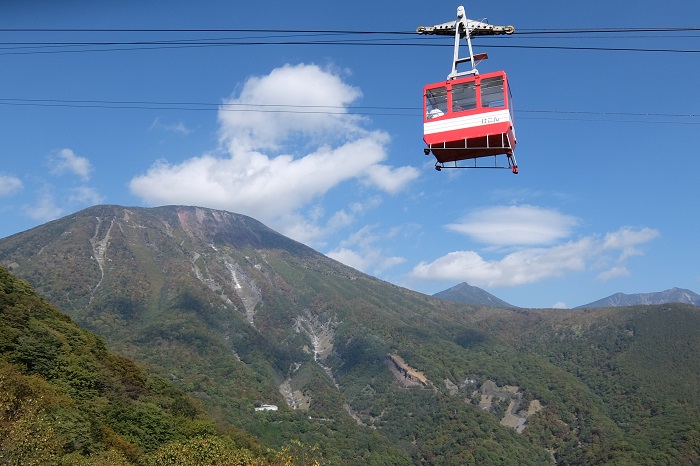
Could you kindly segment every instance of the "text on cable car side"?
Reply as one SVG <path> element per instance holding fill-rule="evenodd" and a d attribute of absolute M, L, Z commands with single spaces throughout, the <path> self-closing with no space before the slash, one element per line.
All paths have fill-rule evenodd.
<path fill-rule="evenodd" d="M 516 142 L 514 127 L 512 96 L 505 71 L 497 71 L 480 75 L 476 67 L 477 63 L 489 57 L 485 53 L 473 55 L 471 36 L 510 34 L 514 32 L 514 26 L 496 26 L 466 18 L 464 7 L 460 6 L 457 11 L 457 20 L 428 27 L 421 26 L 416 31 L 421 34 L 455 35 L 454 56 L 452 70 L 445 81 L 426 85 L 423 95 L 425 155 L 433 154 L 436 159 L 435 167 L 438 171 L 444 168 L 510 168 L 513 173 L 519 173 L 514 153 Z M 466 38 L 470 57 L 459 58 L 460 38 Z M 476 159 L 494 156 L 494 165 L 477 165 Z M 508 167 L 497 166 L 496 155 L 507 155 Z M 471 62 L 471 70 L 459 72 L 457 68 L 459 64 Z M 470 159 L 468 165 L 459 163 Z"/>

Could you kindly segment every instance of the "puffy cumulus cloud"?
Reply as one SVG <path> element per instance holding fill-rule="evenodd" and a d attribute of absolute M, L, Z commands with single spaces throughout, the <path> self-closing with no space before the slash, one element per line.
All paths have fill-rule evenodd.
<path fill-rule="evenodd" d="M 459 251 L 450 253 L 429 264 L 422 262 L 415 267 L 412 273 L 414 277 L 418 278 L 438 280 L 448 280 L 459 279 L 478 286 L 498 287 L 503 286 L 514 286 L 532 283 L 551 277 L 560 275 L 566 271 L 576 271 L 583 270 L 585 266 L 585 252 L 590 246 L 590 238 L 551 248 L 532 248 L 519 251 L 509 254 L 499 260 L 485 260 L 475 251 Z"/>
<path fill-rule="evenodd" d="M 598 279 L 609 279 L 622 275 L 627 271 L 625 265 L 630 250 L 658 236 L 658 231 L 651 229 L 632 229 L 626 227 L 607 235 L 602 239 L 592 236 L 550 247 L 538 247 L 526 248 L 510 253 L 499 259 L 486 259 L 474 251 L 458 251 L 452 252 L 430 263 L 422 262 L 415 266 L 411 273 L 413 279 L 466 281 L 477 286 L 496 287 L 509 287 L 538 282 L 553 277 L 561 276 L 567 273 L 584 271 L 591 268 L 591 264 L 600 263 L 607 254 L 617 254 L 616 266 L 599 274 Z"/>
<path fill-rule="evenodd" d="M 573 216 L 562 214 L 555 210 L 529 205 L 520 205 L 518 206 L 500 206 L 482 209 L 471 212 L 462 222 L 446 225 L 449 230 L 465 234 L 481 242 L 496 245 L 545 245 L 569 236 L 573 228 L 579 224 L 579 220 Z"/>
<path fill-rule="evenodd" d="M 76 175 L 86 181 L 90 178 L 90 174 L 92 170 L 92 166 L 88 159 L 77 155 L 70 149 L 65 148 L 60 150 L 49 158 L 49 162 L 51 173 L 57 175 L 61 175 L 67 173 Z"/>
<path fill-rule="evenodd" d="M 291 137 L 303 136 L 325 143 L 328 139 L 353 138 L 363 131 L 359 124 L 360 116 L 348 114 L 347 106 L 363 95 L 360 90 L 343 82 L 341 77 L 316 65 L 284 65 L 274 70 L 267 76 L 251 77 L 243 86 L 238 96 L 225 100 L 219 111 L 220 131 L 221 140 L 229 147 L 231 153 L 245 152 L 252 149 L 263 150 L 277 150 L 282 142 Z"/>
<path fill-rule="evenodd" d="M 21 180 L 15 176 L 10 175 L 6 175 L 0 174 L 0 197 L 10 196 L 18 192 L 23 188 L 23 184 Z"/>
<path fill-rule="evenodd" d="M 304 217 L 300 211 L 340 184 L 353 179 L 386 193 L 394 194 L 419 175 L 414 167 L 391 167 L 383 163 L 387 156 L 388 135 L 384 132 L 363 130 L 357 117 L 347 114 L 347 105 L 360 96 L 359 90 L 344 83 L 339 76 L 313 65 L 286 66 L 275 70 L 267 76 L 250 78 L 243 86 L 238 98 L 228 100 L 219 113 L 221 142 L 228 152 L 224 154 L 206 154 L 174 164 L 159 160 L 145 174 L 134 177 L 130 183 L 131 191 L 151 205 L 168 204 L 189 204 L 228 210 L 253 216 L 292 238 L 302 241 L 322 236 L 327 227 L 318 226 L 320 208 Z M 272 155 L 264 152 L 279 151 L 283 144 L 304 148 L 304 155 L 290 155 L 293 151 Z M 337 212 L 329 222 L 336 225 L 348 225 L 350 212 Z M 246 105 L 256 111 L 228 111 L 232 108 L 244 110 Z M 314 111 L 301 105 L 321 106 Z M 304 144 L 298 145 L 300 138 L 306 138 Z"/>
<path fill-rule="evenodd" d="M 255 152 L 220 158 L 210 155 L 195 157 L 178 164 L 171 164 L 161 161 L 150 168 L 146 174 L 133 178 L 130 183 L 131 191 L 153 204 L 173 203 L 197 205 L 232 210 L 259 218 L 270 219 L 298 208 L 347 180 L 362 177 L 386 157 L 384 147 L 387 137 L 382 133 L 372 133 L 363 138 L 334 149 L 323 147 L 301 158 L 284 155 L 271 157 Z"/>
<path fill-rule="evenodd" d="M 402 190 L 407 184 L 418 176 L 417 170 L 413 167 L 407 166 L 396 168 L 392 168 L 385 165 L 381 165 L 377 164 L 369 169 L 366 174 L 368 176 L 363 180 L 363 184 L 375 186 L 389 193 L 394 194 Z"/>

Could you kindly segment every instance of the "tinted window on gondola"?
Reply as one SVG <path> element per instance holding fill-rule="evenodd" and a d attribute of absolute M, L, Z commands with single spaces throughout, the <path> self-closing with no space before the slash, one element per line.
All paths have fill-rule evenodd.
<path fill-rule="evenodd" d="M 481 82 L 481 103 L 482 107 L 502 107 L 505 105 L 504 94 L 504 85 L 502 76 L 499 76 L 491 78 L 483 79 Z"/>
<path fill-rule="evenodd" d="M 465 83 L 452 85 L 452 111 L 457 112 L 476 108 L 476 86 L 474 82 L 469 82 Z"/>
<path fill-rule="evenodd" d="M 446 87 L 439 87 L 441 88 L 430 89 L 426 91 L 426 109 L 427 113 L 426 118 L 429 119 L 441 116 L 447 113 L 447 92 Z"/>

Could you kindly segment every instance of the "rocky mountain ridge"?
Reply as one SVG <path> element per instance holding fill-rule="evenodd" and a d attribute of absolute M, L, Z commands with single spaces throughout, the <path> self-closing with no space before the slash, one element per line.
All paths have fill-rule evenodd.
<path fill-rule="evenodd" d="M 620 292 L 599 300 L 583 305 L 575 307 L 575 309 L 613 307 L 643 305 L 655 305 L 671 303 L 683 303 L 700 306 L 700 296 L 690 290 L 675 287 L 661 292 L 626 294 Z M 432 296 L 455 302 L 504 308 L 518 308 L 481 289 L 464 282 L 432 295 Z"/>
<path fill-rule="evenodd" d="M 700 295 L 697 294 L 690 290 L 675 287 L 673 288 L 659 292 L 628 294 L 620 293 L 616 293 L 608 297 L 577 307 L 578 308 L 612 307 L 642 305 L 652 305 L 672 303 L 685 303 L 700 306 Z"/>

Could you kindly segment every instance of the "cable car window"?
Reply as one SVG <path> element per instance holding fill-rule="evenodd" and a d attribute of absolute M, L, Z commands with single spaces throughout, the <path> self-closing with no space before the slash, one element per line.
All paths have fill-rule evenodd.
<path fill-rule="evenodd" d="M 427 90 L 425 95 L 426 101 L 426 109 L 427 113 L 426 118 L 429 119 L 441 116 L 447 113 L 447 91 L 445 87 L 436 88 Z"/>
<path fill-rule="evenodd" d="M 476 85 L 474 81 L 452 85 L 452 111 L 457 112 L 476 108 Z"/>
<path fill-rule="evenodd" d="M 504 85 L 502 76 L 499 76 L 491 78 L 483 79 L 481 82 L 481 103 L 482 107 L 502 107 L 505 105 L 504 94 Z"/>

